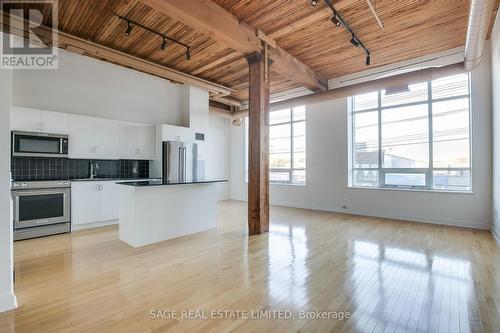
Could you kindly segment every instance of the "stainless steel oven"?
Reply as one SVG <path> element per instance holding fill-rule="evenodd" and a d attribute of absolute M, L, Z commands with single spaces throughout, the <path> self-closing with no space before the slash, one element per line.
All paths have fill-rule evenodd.
<path fill-rule="evenodd" d="M 58 134 L 17 131 L 12 131 L 12 156 L 46 157 L 68 157 L 68 135 Z"/>
<path fill-rule="evenodd" d="M 31 238 L 66 232 L 70 231 L 70 181 L 40 181 L 38 182 L 12 182 L 11 193 L 13 201 L 14 215 L 14 240 L 18 240 Z"/>

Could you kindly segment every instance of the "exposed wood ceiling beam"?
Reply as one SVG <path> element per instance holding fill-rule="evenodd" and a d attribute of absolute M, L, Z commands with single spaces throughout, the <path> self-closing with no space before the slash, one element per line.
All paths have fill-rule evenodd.
<path fill-rule="evenodd" d="M 91 54 L 139 71 L 177 82 L 196 85 L 217 94 L 228 95 L 235 90 L 170 68 L 165 66 L 148 61 L 93 42 L 85 40 L 63 32 L 57 31 L 58 36 L 57 45 L 52 45 L 55 47 L 60 47 L 72 52 L 79 54 Z M 6 13 L 0 11 L 0 13 L 3 17 L 3 26 L 1 27 L 3 31 L 10 31 L 10 33 L 24 38 L 25 31 L 16 28 L 23 25 L 15 24 L 9 25 L 10 20 L 15 20 L 24 21 L 21 19 L 10 16 Z M 50 37 L 52 33 L 52 29 L 45 26 L 40 26 L 32 29 L 41 39 Z M 36 24 L 31 25 L 36 27 Z"/>
<path fill-rule="evenodd" d="M 205 71 L 215 67 L 219 65 L 228 61 L 239 59 L 241 58 L 241 56 L 233 51 L 230 52 L 230 53 L 224 56 L 220 57 L 216 60 L 214 61 L 204 65 L 198 68 L 193 71 L 192 72 L 193 75 L 197 75 Z"/>
<path fill-rule="evenodd" d="M 261 33 L 260 39 L 256 29 L 243 22 L 239 22 L 237 18 L 223 8 L 209 0 L 140 0 L 152 8 L 209 36 L 226 46 L 246 55 L 262 51 L 262 40 L 268 38 Z M 319 75 L 284 50 L 278 47 L 270 49 L 270 58 L 274 61 L 273 68 L 282 75 L 314 91 L 323 91 L 327 89 L 327 82 Z"/>
<path fill-rule="evenodd" d="M 242 103 L 240 101 L 230 98 L 226 97 L 212 96 L 211 99 L 218 102 L 222 103 L 226 105 L 233 106 L 240 108 L 242 107 Z"/>

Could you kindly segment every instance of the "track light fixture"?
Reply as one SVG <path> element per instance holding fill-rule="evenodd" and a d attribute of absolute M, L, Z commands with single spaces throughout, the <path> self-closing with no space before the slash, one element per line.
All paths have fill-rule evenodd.
<path fill-rule="evenodd" d="M 332 3 L 332 0 L 325 0 L 325 2 L 332 11 L 333 15 L 331 18 L 332 23 L 336 26 L 342 25 L 351 35 L 350 43 L 354 46 L 363 48 L 366 54 L 366 64 L 368 67 L 371 63 L 371 58 L 369 49 L 365 46 L 355 33 L 346 22 L 343 18 L 341 14 L 335 9 Z M 316 1 L 316 5 L 317 3 L 319 1 Z"/>
<path fill-rule="evenodd" d="M 186 60 L 190 60 L 191 58 L 190 48 L 189 45 L 183 43 L 177 40 L 167 36 L 161 33 L 147 27 L 141 24 L 124 17 L 117 14 L 113 14 L 118 18 L 127 22 L 127 28 L 125 32 L 125 36 L 129 36 L 132 32 L 133 26 L 136 26 L 151 33 L 158 35 L 162 38 L 162 42 L 160 47 L 162 51 L 166 50 L 169 42 L 177 44 L 185 48 L 186 50 L 185 54 Z"/>
<path fill-rule="evenodd" d="M 130 21 L 127 21 L 127 28 L 124 34 L 128 37 L 131 34 L 133 27 Z"/>
<path fill-rule="evenodd" d="M 350 43 L 356 47 L 359 47 L 360 45 L 360 44 L 355 35 L 352 35 L 352 37 L 350 41 Z"/>
<path fill-rule="evenodd" d="M 333 16 L 331 17 L 331 21 L 334 25 L 338 27 L 341 23 L 337 16 L 337 13 L 335 9 Z"/>
<path fill-rule="evenodd" d="M 310 3 L 310 5 L 314 7 L 317 6 L 318 2 L 318 0 L 311 0 Z"/>

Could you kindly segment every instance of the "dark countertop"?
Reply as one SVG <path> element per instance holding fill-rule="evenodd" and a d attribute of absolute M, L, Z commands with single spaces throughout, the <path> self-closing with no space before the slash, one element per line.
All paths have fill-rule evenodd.
<path fill-rule="evenodd" d="M 199 184 L 203 184 L 223 182 L 227 182 L 229 180 L 221 179 L 209 179 L 208 180 L 204 180 L 182 181 L 178 181 L 174 182 L 170 181 L 156 180 L 136 181 L 130 182 L 122 182 L 116 183 L 119 185 L 125 185 L 137 187 L 163 186 L 174 185 L 180 185 Z"/>
<path fill-rule="evenodd" d="M 102 177 L 104 178 L 97 177 L 96 178 L 90 179 L 91 178 L 72 179 L 69 181 L 74 182 L 84 182 L 93 181 L 97 182 L 108 181 L 143 181 L 162 180 L 159 178 L 136 178 L 138 177 L 130 178 L 115 178 L 109 177 L 111 178 Z"/>

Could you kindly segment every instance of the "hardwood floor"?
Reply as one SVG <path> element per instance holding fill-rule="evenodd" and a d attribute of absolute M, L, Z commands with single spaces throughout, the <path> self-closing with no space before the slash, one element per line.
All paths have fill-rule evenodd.
<path fill-rule="evenodd" d="M 16 292 L 19 308 L 0 315 L 0 332 L 296 332 L 500 332 L 500 249 L 489 232 L 391 220 L 279 207 L 271 207 L 270 233 L 248 238 L 246 224 L 247 203 L 229 201 L 219 204 L 219 229 L 135 249 L 118 240 L 118 228 L 113 226 L 15 243 Z M 183 310 L 204 310 L 204 316 L 210 316 L 213 309 L 221 316 L 223 310 L 245 310 L 249 312 L 225 312 L 229 318 L 195 319 L 183 318 Z M 352 315 L 349 320 L 301 318 L 299 311 L 317 311 L 331 317 L 347 311 Z M 285 316 L 293 315 L 294 319 L 253 319 L 248 317 L 273 313 L 263 310 L 287 310 L 273 314 Z M 151 318 L 173 314 L 170 310 L 178 310 L 176 318 Z"/>

